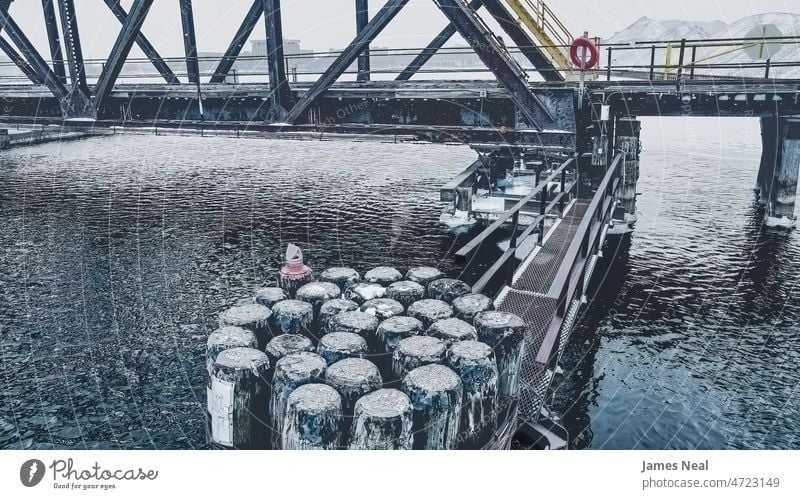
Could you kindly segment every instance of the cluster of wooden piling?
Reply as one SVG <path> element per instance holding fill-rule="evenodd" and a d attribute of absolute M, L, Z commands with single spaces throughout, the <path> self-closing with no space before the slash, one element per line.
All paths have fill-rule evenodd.
<path fill-rule="evenodd" d="M 295 275 L 287 286 L 258 289 L 254 298 L 220 313 L 220 328 L 210 335 L 207 348 L 209 437 L 213 446 L 227 448 L 262 449 L 444 449 L 496 447 L 498 430 L 517 396 L 520 364 L 525 326 L 519 317 L 495 310 L 489 297 L 472 293 L 470 287 L 460 280 L 446 278 L 438 269 L 426 267 L 411 268 L 405 275 L 392 267 L 379 267 L 363 274 L 348 268 L 327 269 L 315 281 L 309 268 L 303 276 Z"/>

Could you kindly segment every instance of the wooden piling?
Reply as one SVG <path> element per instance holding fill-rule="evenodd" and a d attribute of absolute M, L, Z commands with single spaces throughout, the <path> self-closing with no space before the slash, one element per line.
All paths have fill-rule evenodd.
<path fill-rule="evenodd" d="M 486 311 L 475 315 L 474 324 L 478 333 L 478 340 L 489 345 L 494 350 L 497 361 L 499 375 L 498 390 L 499 395 L 513 397 L 517 396 L 519 392 L 519 378 L 525 333 L 525 324 L 523 320 L 514 314 L 500 311 Z"/>
<path fill-rule="evenodd" d="M 287 403 L 286 417 L 283 427 L 282 441 L 284 450 L 332 450 L 339 447 L 341 430 L 343 429 L 342 408 L 342 399 L 335 389 L 327 385 L 314 383 L 303 385 L 294 390 L 289 396 Z"/>
<path fill-rule="evenodd" d="M 466 322 L 456 318 L 450 318 L 437 321 L 424 333 L 428 336 L 432 336 L 441 339 L 448 347 L 456 342 L 470 340 L 477 340 L 477 332 L 474 326 Z"/>
<path fill-rule="evenodd" d="M 270 361 L 263 352 L 250 348 L 232 348 L 224 351 L 217 356 L 212 369 L 211 388 L 211 396 L 208 401 L 208 408 L 211 415 L 211 437 L 214 444 L 227 448 L 246 449 L 267 449 L 269 434 L 267 411 L 268 387 L 266 376 Z"/>
<path fill-rule="evenodd" d="M 286 414 L 286 404 L 291 393 L 300 386 L 307 384 L 323 382 L 325 370 L 327 366 L 324 359 L 319 355 L 308 352 L 299 352 L 285 356 L 277 362 L 274 372 L 271 397 L 269 405 L 269 418 L 273 432 L 272 446 L 278 449 L 283 447 L 282 443 L 283 427 Z"/>
<path fill-rule="evenodd" d="M 333 267 L 322 272 L 320 276 L 320 281 L 331 282 L 337 285 L 340 289 L 343 294 L 348 287 L 361 281 L 361 275 L 354 269 L 346 267 Z"/>
<path fill-rule="evenodd" d="M 430 282 L 426 288 L 426 297 L 430 299 L 440 300 L 450 304 L 457 298 L 472 293 L 471 287 L 466 283 L 460 280 L 447 278 L 441 278 Z"/>
<path fill-rule="evenodd" d="M 425 299 L 416 302 L 409 306 L 407 312 L 408 316 L 416 318 L 421 321 L 426 329 L 430 327 L 436 321 L 449 318 L 453 316 L 453 308 L 447 303 L 443 301 L 434 299 Z"/>
<path fill-rule="evenodd" d="M 476 314 L 485 311 L 494 310 L 494 305 L 491 299 L 484 295 L 480 294 L 468 294 L 459 297 L 453 300 L 452 305 L 455 317 L 471 324 Z"/>
<path fill-rule="evenodd" d="M 460 431 L 461 435 L 459 448 L 466 449 L 479 449 L 491 439 L 497 427 L 497 413 L 498 371 L 494 354 L 492 348 L 484 343 L 469 340 L 454 343 L 447 352 L 446 363 L 461 379 L 464 391 L 464 402 L 461 413 Z"/>
<path fill-rule="evenodd" d="M 446 366 L 435 364 L 430 364 L 411 370 L 402 382 L 403 390 L 410 398 L 413 408 L 413 449 L 455 449 L 458 444 L 459 429 L 462 400 L 462 384 L 458 375 Z"/>
<path fill-rule="evenodd" d="M 272 312 L 265 306 L 253 303 L 244 305 L 234 306 L 222 312 L 219 317 L 219 323 L 220 327 L 231 326 L 239 327 L 253 332 L 257 339 L 258 343 L 258 349 L 263 350 L 271 337 L 269 322 Z"/>
<path fill-rule="evenodd" d="M 314 312 L 313 305 L 304 301 L 291 299 L 278 302 L 273 306 L 272 313 L 271 322 L 276 335 L 281 334 L 298 334 L 309 333 L 314 317 Z"/>
<path fill-rule="evenodd" d="M 353 450 L 410 450 L 412 446 L 412 422 L 413 409 L 410 398 L 404 393 L 395 389 L 380 389 L 362 397 L 355 403 L 353 422 L 351 428 L 351 438 L 349 448 Z"/>
<path fill-rule="evenodd" d="M 335 332 L 324 335 L 320 340 L 317 347 L 317 353 L 324 358 L 327 364 L 330 365 L 346 358 L 363 358 L 367 354 L 368 348 L 366 339 L 356 333 L 344 332 Z"/>
<path fill-rule="evenodd" d="M 416 282 L 408 280 L 404 280 L 390 284 L 387 288 L 386 297 L 397 301 L 406 309 L 414 302 L 423 299 L 425 294 L 425 287 Z"/>

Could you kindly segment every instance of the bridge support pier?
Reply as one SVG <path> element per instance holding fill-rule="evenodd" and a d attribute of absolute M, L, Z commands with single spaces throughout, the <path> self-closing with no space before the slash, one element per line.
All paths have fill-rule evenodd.
<path fill-rule="evenodd" d="M 615 142 L 617 151 L 622 154 L 622 160 L 619 193 L 620 204 L 614 218 L 614 227 L 608 232 L 614 234 L 626 234 L 632 232 L 635 224 L 638 219 L 636 208 L 637 185 L 639 176 L 640 156 L 640 140 L 641 122 L 634 117 L 622 117 L 616 122 L 615 133 L 616 137 Z"/>
<path fill-rule="evenodd" d="M 800 162 L 800 117 L 777 117 L 761 118 L 762 134 L 762 157 L 756 186 L 759 202 L 766 203 L 765 224 L 770 227 L 781 227 L 790 228 L 795 226 L 796 218 L 794 212 Z"/>

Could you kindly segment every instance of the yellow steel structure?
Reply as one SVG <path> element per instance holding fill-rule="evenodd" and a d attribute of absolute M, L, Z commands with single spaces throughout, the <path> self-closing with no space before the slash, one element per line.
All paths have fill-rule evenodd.
<path fill-rule="evenodd" d="M 574 69 L 569 57 L 569 47 L 575 39 L 572 35 L 549 7 L 542 0 L 505 0 L 517 16 L 519 21 L 526 27 L 540 44 L 540 48 L 547 54 L 555 66 L 567 75 Z"/>

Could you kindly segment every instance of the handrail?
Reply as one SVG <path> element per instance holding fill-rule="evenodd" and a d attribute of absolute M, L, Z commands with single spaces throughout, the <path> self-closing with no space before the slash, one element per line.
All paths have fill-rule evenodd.
<path fill-rule="evenodd" d="M 571 158 L 566 161 L 548 177 L 542 181 L 528 194 L 524 197 L 511 208 L 507 210 L 501 215 L 489 226 L 455 253 L 457 257 L 465 257 L 470 253 L 478 248 L 484 241 L 487 238 L 517 213 L 548 185 L 565 171 L 576 159 Z"/>
<path fill-rule="evenodd" d="M 577 184 L 577 180 L 572 182 L 567 186 L 552 199 L 545 209 L 545 213 L 541 214 L 534 218 L 522 234 L 517 235 L 515 229 L 510 240 L 509 247 L 495 262 L 489 269 L 487 269 L 472 288 L 473 293 L 482 293 L 484 289 L 511 257 L 515 255 L 518 249 L 519 245 L 523 242 L 536 231 L 539 225 L 548 215 L 553 210 L 558 206 L 563 207 L 563 198 L 572 194 Z M 517 222 L 513 225 L 517 228 Z M 513 276 L 513 271 L 509 273 Z"/>
<path fill-rule="evenodd" d="M 617 154 L 603 179 L 598 187 L 597 192 L 587 208 L 584 217 L 579 226 L 546 296 L 556 301 L 556 313 L 548 328 L 536 358 L 538 364 L 549 365 L 554 350 L 557 346 L 562 324 L 567 315 L 572 300 L 585 270 L 585 265 L 581 274 L 574 274 L 579 263 L 583 263 L 588 257 L 590 246 L 601 232 L 599 229 L 607 211 L 611 206 L 619 179 L 619 173 L 622 154 Z"/>

